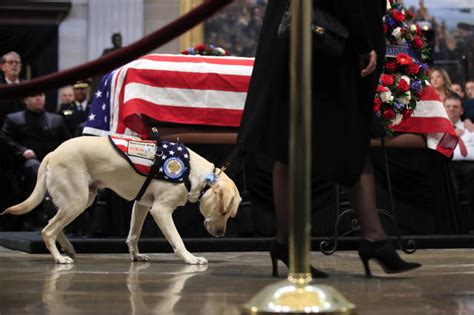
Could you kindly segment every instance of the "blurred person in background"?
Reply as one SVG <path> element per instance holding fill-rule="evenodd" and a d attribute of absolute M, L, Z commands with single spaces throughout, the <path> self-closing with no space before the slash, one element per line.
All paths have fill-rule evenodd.
<path fill-rule="evenodd" d="M 21 58 L 19 54 L 13 51 L 11 51 L 2 56 L 1 61 L 1 66 L 2 74 L 0 77 L 0 84 L 16 84 L 21 82 L 20 74 L 22 67 L 22 63 Z M 2 123 L 6 115 L 10 113 L 22 110 L 24 107 L 22 100 L 18 99 L 12 100 L 0 100 L 0 124 Z"/>
<path fill-rule="evenodd" d="M 442 102 L 446 99 L 446 97 L 454 92 L 452 88 L 452 84 L 449 76 L 445 69 L 436 66 L 431 68 L 429 79 L 430 83 L 436 91 Z"/>
<path fill-rule="evenodd" d="M 62 116 L 65 122 L 70 133 L 74 137 L 82 135 L 82 130 L 89 114 L 91 104 L 89 102 L 90 80 L 80 80 L 75 83 L 72 87 L 72 93 L 73 91 L 72 99 L 70 103 L 65 103 L 61 104 L 59 109 L 58 114 Z M 63 92 L 67 94 L 66 100 L 70 100 L 71 98 L 67 89 Z"/>
<path fill-rule="evenodd" d="M 71 135 L 74 136 L 76 129 L 76 124 L 73 120 L 75 119 L 76 110 L 77 110 L 76 106 L 74 103 L 75 100 L 73 87 L 69 85 L 64 87 L 60 89 L 60 104 L 58 105 L 58 109 L 57 114 L 62 116 Z"/>
<path fill-rule="evenodd" d="M 474 132 L 474 124 L 471 124 L 474 120 L 474 80 L 470 80 L 466 82 L 465 87 L 465 91 L 464 104 L 463 102 L 464 108 L 464 115 L 465 121 L 468 125 L 470 123 L 467 127 L 469 130 Z"/>

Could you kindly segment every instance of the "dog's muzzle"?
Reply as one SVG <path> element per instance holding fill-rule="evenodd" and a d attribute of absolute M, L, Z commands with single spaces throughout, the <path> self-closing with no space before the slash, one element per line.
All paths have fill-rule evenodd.
<path fill-rule="evenodd" d="M 206 229 L 212 236 L 217 237 L 223 237 L 225 234 L 225 228 L 223 229 L 218 229 L 216 228 L 210 223 L 211 221 L 207 219 L 204 220 L 204 225 L 206 228 Z"/>

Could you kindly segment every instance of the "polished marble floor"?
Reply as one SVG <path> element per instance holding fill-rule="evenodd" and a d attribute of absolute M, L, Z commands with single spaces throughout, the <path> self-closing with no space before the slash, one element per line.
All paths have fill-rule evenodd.
<path fill-rule="evenodd" d="M 264 286 L 276 282 L 270 275 L 271 263 L 267 252 L 198 253 L 209 260 L 209 266 L 198 266 L 184 265 L 171 254 L 152 254 L 152 263 L 131 263 L 126 254 L 79 254 L 74 265 L 55 265 L 49 255 L 24 253 L 0 248 L 0 315 L 13 314 L 189 314 L 217 315 L 226 314 L 240 314 L 240 307 Z M 361 264 L 355 251 L 342 251 L 326 257 L 317 252 L 312 254 L 319 267 L 330 273 L 330 278 L 319 282 L 335 287 L 357 306 L 358 314 L 407 314 L 465 315 L 474 314 L 474 249 L 447 249 L 443 250 L 418 250 L 415 254 L 404 257 L 423 263 L 423 268 L 408 273 L 394 276 L 385 276 L 380 269 L 374 267 L 376 278 L 368 279 L 363 277 Z"/>

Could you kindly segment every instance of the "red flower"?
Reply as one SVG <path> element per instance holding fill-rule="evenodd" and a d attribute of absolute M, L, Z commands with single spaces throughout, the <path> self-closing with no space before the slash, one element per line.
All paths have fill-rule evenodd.
<path fill-rule="evenodd" d="M 187 55 L 190 53 L 186 50 L 181 51 L 181 54 Z"/>
<path fill-rule="evenodd" d="M 389 108 L 385 110 L 383 114 L 383 118 L 387 120 L 391 120 L 395 118 L 395 112 L 390 108 Z"/>
<path fill-rule="evenodd" d="M 416 32 L 415 30 L 416 34 L 421 35 L 422 35 L 422 32 L 420 27 L 417 23 L 416 26 Z"/>
<path fill-rule="evenodd" d="M 402 111 L 402 115 L 404 120 L 407 119 L 412 116 L 413 112 L 413 110 L 411 109 L 405 109 Z"/>
<path fill-rule="evenodd" d="M 416 63 L 410 63 L 407 68 L 407 72 L 410 74 L 417 74 L 419 72 L 420 68 Z"/>
<path fill-rule="evenodd" d="M 387 90 L 389 89 L 381 85 L 378 85 L 376 91 L 377 93 L 381 93 L 389 91 Z"/>
<path fill-rule="evenodd" d="M 382 74 L 380 78 L 383 85 L 385 86 L 389 86 L 393 84 L 394 83 L 394 79 L 392 75 L 386 74 Z"/>
<path fill-rule="evenodd" d="M 409 90 L 410 86 L 404 79 L 402 79 L 398 82 L 397 89 L 403 92 L 405 92 Z"/>
<path fill-rule="evenodd" d="M 386 34 L 388 31 L 388 27 L 387 23 L 384 23 L 383 28 L 384 26 L 384 33 Z"/>
<path fill-rule="evenodd" d="M 387 61 L 385 65 L 385 67 L 388 71 L 393 72 L 397 69 L 397 63 L 394 61 Z"/>
<path fill-rule="evenodd" d="M 405 20 L 405 16 L 401 11 L 397 10 L 393 10 L 392 13 L 393 18 L 398 22 L 404 22 Z"/>
<path fill-rule="evenodd" d="M 415 49 L 419 49 L 423 47 L 423 41 L 421 37 L 420 36 L 416 35 L 413 40 L 413 48 Z"/>
<path fill-rule="evenodd" d="M 374 102 L 373 111 L 375 112 L 379 111 L 380 108 L 382 103 L 381 99 L 376 97 L 375 99 L 374 97 Z"/>
<path fill-rule="evenodd" d="M 414 15 L 410 10 L 406 9 L 405 12 L 406 19 L 409 20 L 413 19 Z"/>
<path fill-rule="evenodd" d="M 411 57 L 407 54 L 401 53 L 397 55 L 396 58 L 397 63 L 401 65 L 407 65 L 411 63 Z"/>
<path fill-rule="evenodd" d="M 205 44 L 199 44 L 195 46 L 195 49 L 198 50 L 204 50 L 206 48 Z"/>

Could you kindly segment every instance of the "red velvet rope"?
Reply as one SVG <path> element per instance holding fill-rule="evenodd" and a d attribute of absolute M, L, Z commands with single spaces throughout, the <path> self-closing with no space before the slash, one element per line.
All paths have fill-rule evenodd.
<path fill-rule="evenodd" d="M 110 71 L 137 58 L 179 36 L 208 18 L 225 6 L 233 1 L 231 0 L 208 0 L 191 11 L 160 29 L 127 46 L 94 60 L 72 68 L 67 69 L 63 71 L 50 74 L 17 84 L 3 85 L 0 86 L 0 99 L 18 98 L 37 93 L 59 88 L 66 85 L 71 84 L 80 79 L 88 78 L 101 73 L 105 73 Z"/>

